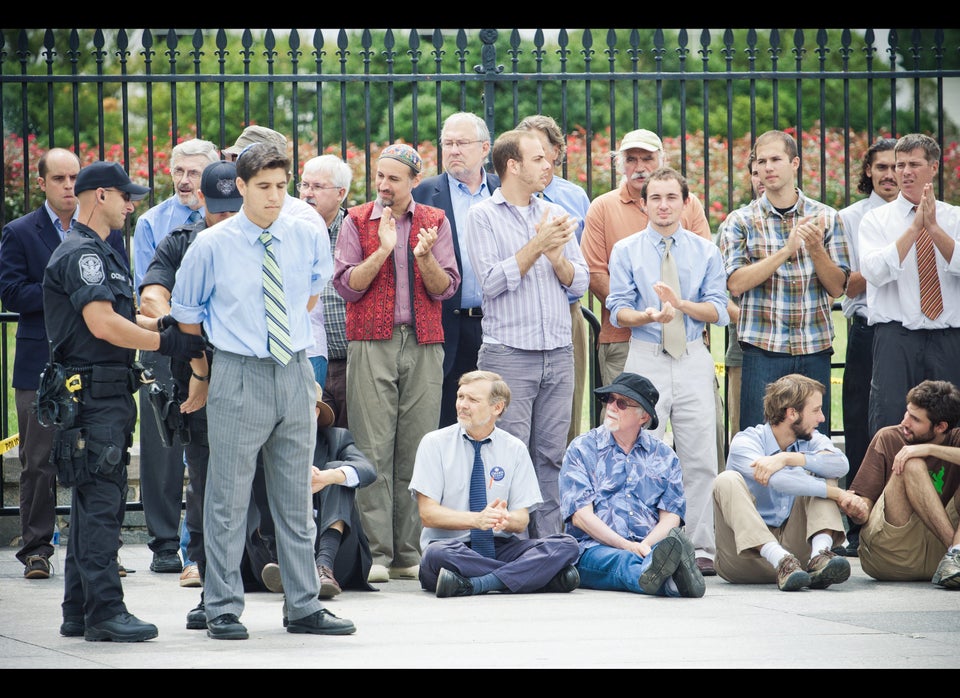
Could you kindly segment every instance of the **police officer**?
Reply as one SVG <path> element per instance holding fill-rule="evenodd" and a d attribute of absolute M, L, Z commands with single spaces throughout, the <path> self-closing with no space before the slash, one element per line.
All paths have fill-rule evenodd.
<path fill-rule="evenodd" d="M 76 222 L 49 260 L 43 280 L 43 302 L 52 362 L 62 365 L 71 394 L 79 399 L 75 420 L 59 423 L 53 449 L 61 484 L 72 487 L 71 529 L 64 569 L 63 621 L 59 632 L 65 636 L 82 636 L 89 641 L 139 642 L 157 637 L 157 628 L 126 612 L 117 562 L 121 526 L 124 518 L 130 445 L 137 415 L 133 396 L 141 382 L 134 365 L 135 349 L 156 351 L 169 356 L 200 357 L 204 344 L 202 338 L 181 333 L 175 326 L 158 333 L 156 320 L 143 318 L 138 326 L 132 280 L 126 260 L 105 242 L 110 230 L 122 228 L 126 218 L 150 189 L 132 183 L 119 163 L 95 162 L 81 169 L 74 188 L 80 204 Z"/>

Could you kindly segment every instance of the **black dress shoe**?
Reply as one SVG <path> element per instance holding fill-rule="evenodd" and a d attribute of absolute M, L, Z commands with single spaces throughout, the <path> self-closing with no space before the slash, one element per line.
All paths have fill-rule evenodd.
<path fill-rule="evenodd" d="M 223 614 L 207 622 L 207 632 L 208 636 L 215 639 L 236 640 L 243 640 L 248 639 L 248 632 L 245 626 L 241 623 L 236 615 L 227 613 L 229 614 Z"/>
<path fill-rule="evenodd" d="M 159 573 L 180 573 L 182 570 L 182 564 L 179 556 L 176 551 L 172 551 L 162 552 L 155 552 L 150 567 L 151 571 Z"/>
<path fill-rule="evenodd" d="M 452 571 L 445 568 L 441 568 L 438 577 L 436 588 L 436 598 L 442 598 L 464 596 L 472 596 L 474 590 L 472 582 L 468 579 Z"/>
<path fill-rule="evenodd" d="M 186 629 L 195 630 L 207 629 L 207 621 L 203 598 L 195 608 L 189 611 L 186 617 Z"/>
<path fill-rule="evenodd" d="M 345 635 L 354 633 L 356 629 L 352 621 L 340 618 L 324 608 L 306 617 L 294 620 L 288 620 L 286 625 L 288 633 L 305 634 L 332 635 Z"/>
<path fill-rule="evenodd" d="M 158 637 L 158 630 L 155 625 L 141 621 L 130 613 L 124 612 L 118 614 L 113 617 L 91 626 L 86 627 L 84 635 L 86 641 L 140 642 Z"/>
<path fill-rule="evenodd" d="M 83 616 L 65 616 L 59 630 L 60 634 L 65 637 L 83 637 L 85 632 L 85 622 Z"/>
<path fill-rule="evenodd" d="M 577 568 L 573 565 L 568 565 L 555 574 L 547 584 L 537 591 L 547 593 L 567 593 L 579 587 L 580 581 L 580 576 Z"/>

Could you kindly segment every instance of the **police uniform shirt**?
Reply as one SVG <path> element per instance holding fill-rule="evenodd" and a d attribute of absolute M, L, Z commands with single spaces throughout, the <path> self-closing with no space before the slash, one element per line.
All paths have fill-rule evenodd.
<path fill-rule="evenodd" d="M 87 304 L 96 301 L 108 301 L 119 315 L 131 321 L 135 321 L 135 313 L 133 281 L 122 257 L 90 228 L 78 222 L 54 251 L 46 268 L 43 283 L 43 297 L 46 329 L 58 361 L 71 366 L 114 363 L 128 366 L 133 364 L 135 350 L 119 347 L 92 335 L 83 318 L 82 311 Z"/>

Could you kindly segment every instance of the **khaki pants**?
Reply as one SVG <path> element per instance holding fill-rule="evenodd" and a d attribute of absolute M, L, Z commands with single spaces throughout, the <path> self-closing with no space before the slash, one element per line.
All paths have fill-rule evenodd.
<path fill-rule="evenodd" d="M 946 547 L 915 513 L 904 526 L 896 527 L 887 522 L 884 515 L 885 505 L 884 497 L 882 493 L 873 508 L 867 522 L 861 527 L 860 534 L 859 556 L 863 571 L 875 579 L 883 581 L 930 581 L 946 551 Z M 946 505 L 946 512 L 954 529 L 958 526 L 958 512 L 955 497 Z"/>
<path fill-rule="evenodd" d="M 777 542 L 806 565 L 811 557 L 810 538 L 819 531 L 827 530 L 832 532 L 834 545 L 840 544 L 845 536 L 840 509 L 833 500 L 815 497 L 797 497 L 786 521 L 779 527 L 770 527 L 761 518 L 756 508 L 755 499 L 741 474 L 732 470 L 720 473 L 714 482 L 713 491 L 716 547 L 715 566 L 718 575 L 730 583 L 776 583 L 776 570 L 759 553 L 760 547 L 769 542 Z M 836 485 L 836 480 L 828 480 L 829 484 Z"/>
<path fill-rule="evenodd" d="M 588 351 L 586 322 L 581 311 L 581 305 L 578 301 L 570 305 L 574 362 L 574 385 L 571 418 L 567 436 L 567 446 L 577 436 L 583 432 L 582 423 L 583 402 L 585 387 Z"/>

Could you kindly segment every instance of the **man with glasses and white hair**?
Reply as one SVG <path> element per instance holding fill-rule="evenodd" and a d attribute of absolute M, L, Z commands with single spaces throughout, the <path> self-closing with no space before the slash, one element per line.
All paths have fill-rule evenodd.
<path fill-rule="evenodd" d="M 311 158 L 305 163 L 298 188 L 301 200 L 307 203 L 324 219 L 329 237 L 331 250 L 335 248 L 341 225 L 346 212 L 344 203 L 351 186 L 352 172 L 349 166 L 336 155 L 327 154 Z M 345 324 L 346 303 L 333 286 L 331 280 L 321 294 L 321 308 L 326 334 L 325 382 L 318 381 L 323 389 L 325 402 L 331 406 L 336 416 L 335 426 L 347 429 L 346 384 L 346 366 L 347 344 Z M 311 362 L 315 364 L 324 357 L 311 358 Z"/>
<path fill-rule="evenodd" d="M 481 289 L 466 250 L 465 224 L 467 212 L 471 206 L 489 197 L 501 182 L 496 175 L 485 171 L 484 166 L 490 150 L 490 134 L 486 124 L 480 117 L 468 112 L 458 112 L 446 117 L 440 137 L 442 173 L 422 180 L 412 193 L 415 201 L 442 209 L 450 223 L 457 266 L 461 276 L 461 285 L 452 297 L 442 302 L 442 321 L 444 336 L 443 382 L 439 426 L 444 427 L 457 422 L 456 398 L 460 376 L 477 368 L 477 357 L 481 341 Z"/>
<path fill-rule="evenodd" d="M 580 553 L 577 565 L 581 587 L 675 597 L 698 598 L 705 594 L 705 581 L 696 563 L 694 546 L 682 531 L 686 507 L 680 462 L 675 452 L 651 433 L 659 424 L 656 408 L 660 393 L 646 377 L 624 371 L 609 384 L 593 391 L 606 406 L 605 423 L 572 440 L 565 454 L 559 480 L 562 512 L 566 531 L 579 541 Z"/>
<path fill-rule="evenodd" d="M 178 439 L 172 446 L 164 448 L 154 418 L 140 420 L 141 495 L 145 521 L 150 539 L 148 544 L 153 554 L 150 570 L 159 573 L 181 573 L 183 565 L 178 552 L 180 545 L 180 521 L 183 498 L 184 464 L 183 446 Z M 177 144 L 171 151 L 170 168 L 174 191 L 170 197 L 148 209 L 136 222 L 133 239 L 134 288 L 139 289 L 159 243 L 173 230 L 203 220 L 206 212 L 198 195 L 203 171 L 207 165 L 221 160 L 216 145 L 208 140 L 190 139 Z M 173 383 L 169 360 L 153 352 L 141 352 L 140 362 L 152 371 L 158 382 L 168 387 Z M 140 415 L 149 415 L 152 411 L 149 400 L 149 386 L 142 386 L 139 396 Z"/>

